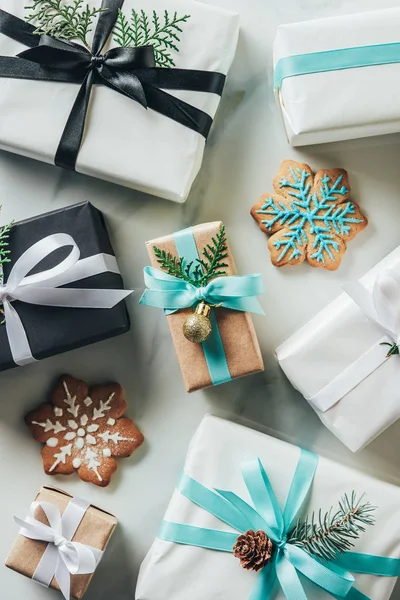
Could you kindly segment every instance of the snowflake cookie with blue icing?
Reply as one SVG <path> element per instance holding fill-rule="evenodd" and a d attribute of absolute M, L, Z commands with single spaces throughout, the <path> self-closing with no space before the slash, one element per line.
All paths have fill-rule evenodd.
<path fill-rule="evenodd" d="M 131 420 L 124 416 L 127 407 L 122 386 L 116 383 L 95 386 L 89 390 L 86 383 L 64 374 L 53 392 L 51 402 L 43 404 L 26 416 L 25 420 L 35 440 L 43 444 L 42 457 L 45 473 L 49 475 L 64 474 L 71 474 L 76 470 L 82 480 L 103 487 L 108 485 L 112 475 L 117 468 L 116 458 L 127 458 L 144 442 L 144 437 Z"/>
<path fill-rule="evenodd" d="M 318 171 L 315 176 L 308 165 L 288 160 L 283 162 L 273 184 L 276 194 L 264 194 L 258 203 L 251 210 L 251 214 L 264 232 L 271 235 L 268 242 L 272 262 L 276 267 L 299 264 L 307 260 L 311 266 L 333 270 L 337 269 L 346 250 L 346 243 L 352 239 L 367 226 L 367 220 L 361 213 L 357 204 L 348 201 L 350 190 L 347 173 L 344 169 L 322 170 Z"/>

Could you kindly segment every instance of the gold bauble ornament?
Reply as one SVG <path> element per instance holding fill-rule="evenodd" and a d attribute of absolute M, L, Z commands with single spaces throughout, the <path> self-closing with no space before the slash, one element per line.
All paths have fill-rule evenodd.
<path fill-rule="evenodd" d="M 183 333 L 186 339 L 193 343 L 200 344 L 206 341 L 212 332 L 212 325 L 209 316 L 212 308 L 204 302 L 200 302 L 193 314 L 187 317 L 183 325 Z"/>

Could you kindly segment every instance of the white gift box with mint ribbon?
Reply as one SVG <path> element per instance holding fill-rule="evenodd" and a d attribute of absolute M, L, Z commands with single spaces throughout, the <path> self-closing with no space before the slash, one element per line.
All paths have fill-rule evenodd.
<path fill-rule="evenodd" d="M 324 424 L 345 444 L 353 451 L 361 449 L 380 434 L 400 417 L 400 357 L 397 353 L 387 357 L 400 343 L 400 247 L 398 247 L 364 276 L 360 281 L 345 285 L 342 294 L 277 348 L 276 353 L 281 367 L 295 388 L 299 390 L 312 406 Z"/>
<path fill-rule="evenodd" d="M 274 45 L 275 91 L 289 141 L 294 146 L 322 143 L 399 132 L 400 126 L 400 8 L 389 9 L 281 25 L 278 29 Z"/>
<path fill-rule="evenodd" d="M 234 600 L 269 598 L 276 600 L 305 598 L 303 595 L 285 596 L 278 585 L 271 595 L 265 588 L 260 596 L 258 586 L 263 574 L 243 569 L 229 549 L 236 536 L 235 529 L 188 499 L 188 487 L 192 486 L 191 493 L 205 503 L 219 495 L 218 505 L 225 504 L 228 498 L 238 506 L 238 499 L 227 492 L 232 492 L 251 505 L 257 504 L 257 493 L 250 499 L 248 489 L 261 481 L 255 472 L 251 473 L 252 465 L 262 465 L 278 504 L 277 514 L 291 496 L 291 504 L 302 504 L 299 517 L 320 509 L 325 512 L 345 494 L 354 490 L 376 506 L 376 524 L 365 532 L 355 543 L 354 552 L 393 558 L 399 573 L 400 539 L 398 524 L 400 516 L 400 489 L 327 459 L 305 452 L 285 442 L 213 416 L 206 416 L 200 425 L 191 443 L 180 483 L 172 498 L 159 534 L 141 567 L 135 600 L 164 600 L 169 597 L 178 600 L 219 600 L 227 598 Z M 362 574 L 357 574 L 353 585 L 362 595 L 350 592 L 348 598 L 389 600 L 397 578 Z M 226 552 L 183 543 L 165 540 L 177 524 L 180 528 L 181 536 L 188 535 L 195 542 L 204 541 L 213 529 L 223 533 L 212 534 L 211 545 L 216 541 L 223 546 L 227 542 Z M 308 600 L 328 600 L 333 596 L 300 575 L 300 581 Z M 308 494 L 303 495 L 297 486 L 290 492 L 293 479 L 306 479 L 309 468 L 315 473 Z M 262 479 L 258 502 L 267 505 L 267 484 Z M 245 483 L 242 475 L 248 467 Z M 299 472 L 299 460 L 302 465 Z"/>

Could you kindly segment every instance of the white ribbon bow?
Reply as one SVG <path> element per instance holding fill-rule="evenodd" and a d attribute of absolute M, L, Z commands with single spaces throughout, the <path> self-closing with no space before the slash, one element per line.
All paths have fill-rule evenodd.
<path fill-rule="evenodd" d="M 358 280 L 342 286 L 345 292 L 359 307 L 365 316 L 371 321 L 384 333 L 384 337 L 375 344 L 320 391 L 308 400 L 314 407 L 323 412 L 327 411 L 378 368 L 388 359 L 387 351 L 381 344 L 400 345 L 400 276 L 392 270 L 384 270 L 377 278 L 371 291 L 367 290 Z M 396 359 L 393 355 L 392 360 Z"/>
<path fill-rule="evenodd" d="M 25 251 L 13 266 L 6 282 L 0 284 L 0 301 L 3 305 L 5 316 L 5 324 L 13 360 L 17 365 L 21 366 L 35 361 L 21 320 L 12 303 L 15 299 L 32 304 L 47 306 L 78 308 L 111 308 L 131 294 L 132 290 L 89 289 L 63 288 L 58 287 L 105 272 L 120 273 L 115 257 L 107 254 L 99 254 L 80 260 L 80 250 L 72 237 L 64 233 L 57 233 L 44 238 Z M 57 249 L 71 246 L 71 250 L 68 256 L 53 268 L 32 275 L 28 274 L 45 258 Z"/>
<path fill-rule="evenodd" d="M 85 574 L 90 574 L 94 572 L 103 555 L 101 550 L 71 540 L 75 534 L 90 504 L 78 498 L 72 498 L 62 516 L 56 505 L 45 502 L 35 502 L 31 505 L 28 516 L 24 520 L 14 517 L 15 522 L 21 526 L 20 534 L 30 539 L 49 543 L 32 577 L 37 582 L 47 587 L 51 584 L 53 577 L 55 577 L 65 600 L 70 600 L 70 575 Z M 38 508 L 42 509 L 48 521 L 49 526 L 35 519 L 35 513 Z"/>

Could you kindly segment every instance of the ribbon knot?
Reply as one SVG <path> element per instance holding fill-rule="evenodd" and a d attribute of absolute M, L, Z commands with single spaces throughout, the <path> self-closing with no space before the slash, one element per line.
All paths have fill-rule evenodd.
<path fill-rule="evenodd" d="M 92 55 L 91 59 L 91 63 L 93 67 L 98 67 L 99 65 L 103 65 L 105 61 L 105 56 L 103 55 Z"/>
<path fill-rule="evenodd" d="M 56 547 L 59 548 L 68 543 L 68 541 L 64 536 L 60 535 L 55 535 L 53 542 Z"/>
<path fill-rule="evenodd" d="M 205 287 L 199 287 L 201 288 L 196 288 L 195 295 L 195 299 L 201 301 L 201 300 L 205 300 L 207 297 L 207 288 Z"/>

